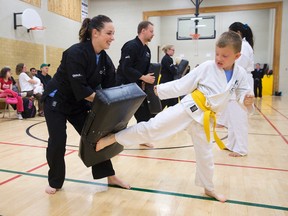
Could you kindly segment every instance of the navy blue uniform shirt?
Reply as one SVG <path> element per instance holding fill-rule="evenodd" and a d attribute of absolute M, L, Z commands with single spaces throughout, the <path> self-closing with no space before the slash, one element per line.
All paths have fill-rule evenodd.
<path fill-rule="evenodd" d="M 118 85 L 122 84 L 126 84 L 136 82 L 140 87 L 142 81 L 138 79 L 143 75 L 146 75 L 149 71 L 150 62 L 151 58 L 151 53 L 149 47 L 145 44 L 144 46 L 142 43 L 138 37 L 138 36 L 134 39 L 129 41 L 124 44 L 121 50 L 121 59 L 120 59 L 116 77 Z"/>
<path fill-rule="evenodd" d="M 54 96 L 57 109 L 64 112 L 71 112 L 71 110 L 79 109 L 79 108 L 88 102 L 84 99 L 100 88 L 106 88 L 115 86 L 115 68 L 110 58 L 103 49 L 100 53 L 98 64 L 96 62 L 96 54 L 93 48 L 91 41 L 88 41 L 75 44 L 63 52 L 61 63 L 56 73 L 48 84 L 43 94 L 42 100 L 49 96 L 53 91 L 58 90 Z"/>

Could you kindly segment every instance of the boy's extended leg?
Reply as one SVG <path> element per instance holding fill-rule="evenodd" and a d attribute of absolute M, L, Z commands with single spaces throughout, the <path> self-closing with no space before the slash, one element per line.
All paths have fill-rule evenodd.
<path fill-rule="evenodd" d="M 116 141 L 121 144 L 125 146 L 134 145 L 144 143 L 151 143 L 151 142 L 166 138 L 177 133 L 178 132 L 183 130 L 188 127 L 193 120 L 189 115 L 181 103 L 179 103 L 172 107 L 169 107 L 159 113 L 153 118 L 152 118 L 147 122 L 141 122 L 128 128 L 121 131 L 115 134 Z"/>
<path fill-rule="evenodd" d="M 152 118 L 147 122 L 141 122 L 137 124 L 127 128 L 119 132 L 114 135 L 110 135 L 99 140 L 96 146 L 96 152 L 107 146 L 112 144 L 116 141 L 121 144 L 125 146 L 136 145 L 144 143 L 150 143 L 170 136 L 178 132 L 183 130 L 188 127 L 193 120 L 186 111 L 182 104 L 179 103 L 172 107 L 167 108 L 158 114 L 153 118 Z"/>

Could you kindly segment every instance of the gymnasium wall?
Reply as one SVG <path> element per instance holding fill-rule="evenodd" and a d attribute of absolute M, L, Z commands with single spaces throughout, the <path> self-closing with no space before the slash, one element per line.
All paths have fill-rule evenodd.
<path fill-rule="evenodd" d="M 0 39 L 0 67 L 8 65 L 14 70 L 17 64 L 21 62 L 26 64 L 28 68 L 33 67 L 39 68 L 40 65 L 44 62 L 51 64 L 49 72 L 52 76 L 59 65 L 63 51 L 73 44 L 78 42 L 78 34 L 81 24 L 81 0 L 53 0 L 0 0 L 0 20 L 1 24 Z M 32 8 L 38 12 L 46 29 L 42 31 L 33 31 L 27 32 L 27 29 L 23 27 L 19 27 L 15 30 L 14 28 L 13 13 L 22 12 L 28 8 Z M 21 24 L 21 15 L 17 19 L 17 24 Z M 59 4 L 63 7 L 60 9 Z M 14 74 L 15 78 L 18 77 Z"/>
<path fill-rule="evenodd" d="M 92 17 L 98 14 L 104 14 L 109 16 L 113 21 L 116 29 L 115 40 L 108 51 L 111 56 L 114 63 L 117 67 L 121 52 L 120 51 L 124 43 L 137 35 L 136 29 L 138 24 L 143 18 L 143 11 L 151 11 L 177 9 L 190 8 L 195 7 L 190 0 L 162 0 L 150 1 L 140 0 L 136 1 L 132 0 L 91 0 L 89 3 L 89 16 Z M 272 65 L 273 41 L 272 29 L 274 29 L 274 20 L 273 10 L 258 10 L 256 11 L 246 11 L 217 13 L 213 13 L 216 17 L 216 26 L 217 36 L 228 28 L 231 23 L 235 21 L 240 21 L 250 24 L 254 31 L 255 37 L 255 61 L 262 63 L 266 62 Z M 190 41 L 176 41 L 176 20 L 177 16 L 169 16 L 165 17 L 161 17 L 160 22 L 155 23 L 155 29 L 159 34 L 155 32 L 154 38 L 149 44 L 152 54 L 152 61 L 156 62 L 160 57 L 156 55 L 164 55 L 158 51 L 159 47 L 166 43 L 175 44 L 176 51 L 175 56 L 183 55 L 190 61 L 192 66 L 203 61 L 214 57 L 215 40 L 203 40 L 198 42 L 198 55 L 195 55 L 195 44 Z M 284 0 L 283 5 L 282 32 L 282 42 L 280 59 L 279 82 L 279 90 L 288 94 L 288 86 L 284 83 L 288 83 L 288 79 L 287 70 L 288 66 L 287 41 L 288 37 L 287 22 L 288 19 L 286 11 L 288 11 L 288 1 Z M 276 2 L 269 0 L 222 0 L 216 1 L 208 0 L 204 0 L 199 7 L 208 7 L 226 5 L 253 4 L 257 3 Z M 157 17 L 152 17 L 148 19 L 153 22 Z M 122 5 L 128 5 L 125 7 Z"/>

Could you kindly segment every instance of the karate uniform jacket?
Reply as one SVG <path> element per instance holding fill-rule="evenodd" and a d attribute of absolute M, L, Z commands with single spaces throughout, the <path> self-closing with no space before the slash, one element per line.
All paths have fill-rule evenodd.
<path fill-rule="evenodd" d="M 89 105 L 88 101 L 84 99 L 89 96 L 98 89 L 115 86 L 115 68 L 110 58 L 103 49 L 102 52 L 101 50 L 98 64 L 96 64 L 96 54 L 92 45 L 91 40 L 75 44 L 63 52 L 61 63 L 56 73 L 48 84 L 43 94 L 42 99 L 43 101 L 47 97 L 53 97 L 54 101 L 52 105 L 55 109 L 65 113 L 72 113 L 80 111 L 78 110 L 89 109 L 88 105 Z M 56 90 L 55 96 L 50 94 Z"/>
<path fill-rule="evenodd" d="M 241 67 L 236 64 L 234 64 L 233 74 L 230 81 L 227 83 L 226 75 L 223 69 L 218 68 L 214 60 L 210 60 L 203 63 L 191 71 L 186 75 L 180 79 L 170 82 L 163 84 L 158 85 L 157 88 L 158 95 L 161 100 L 163 99 L 174 98 L 180 95 L 186 95 L 180 102 L 185 108 L 188 113 L 193 119 L 202 124 L 203 122 L 203 112 L 194 102 L 190 93 L 197 89 L 205 95 L 206 99 L 206 105 L 213 111 L 217 113 L 224 109 L 234 92 L 236 94 L 236 98 L 244 107 L 243 102 L 246 94 L 253 94 L 253 93 L 247 81 L 246 71 Z M 196 110 L 195 105 L 197 108 Z"/>
<path fill-rule="evenodd" d="M 243 67 L 247 72 L 249 75 L 254 69 L 254 55 L 253 50 L 249 43 L 247 42 L 245 38 L 243 38 L 242 41 L 241 51 L 241 55 L 236 61 L 236 63 Z"/>

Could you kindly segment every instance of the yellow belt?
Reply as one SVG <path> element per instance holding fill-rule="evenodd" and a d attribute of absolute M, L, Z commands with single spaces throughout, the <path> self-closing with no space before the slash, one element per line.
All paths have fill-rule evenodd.
<path fill-rule="evenodd" d="M 210 117 L 213 121 L 213 129 L 214 139 L 221 150 L 222 148 L 222 150 L 226 148 L 225 144 L 222 141 L 218 136 L 216 133 L 215 129 L 216 127 L 216 114 L 209 108 L 205 105 L 206 103 L 206 99 L 203 93 L 198 90 L 196 90 L 191 93 L 191 94 L 194 101 L 197 105 L 204 113 L 204 118 L 203 123 L 204 129 L 208 142 L 210 142 Z"/>

